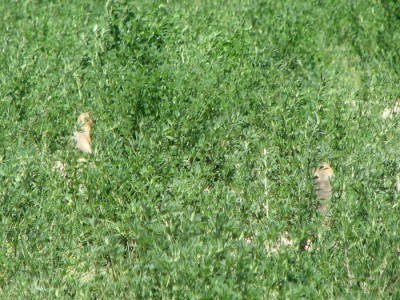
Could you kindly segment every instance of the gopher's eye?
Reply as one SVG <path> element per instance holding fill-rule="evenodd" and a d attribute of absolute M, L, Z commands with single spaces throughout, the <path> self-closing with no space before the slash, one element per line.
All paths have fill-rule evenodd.
<path fill-rule="evenodd" d="M 325 168 L 322 164 L 320 167 L 319 165 L 319 170 L 321 170 L 321 171 L 326 169 L 326 166 Z"/>

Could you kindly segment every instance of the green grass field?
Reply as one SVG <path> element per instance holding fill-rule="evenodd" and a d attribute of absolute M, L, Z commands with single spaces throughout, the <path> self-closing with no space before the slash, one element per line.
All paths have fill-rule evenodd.
<path fill-rule="evenodd" d="M 400 299 L 400 211 L 396 180 L 400 175 L 399 146 L 399 117 L 381 119 L 383 109 L 393 107 L 400 97 L 400 3 L 394 0 L 310 1 L 241 0 L 224 1 L 198 0 L 96 1 L 82 0 L 66 1 L 15 0 L 1 2 L 0 51 L 0 238 L 0 299 L 276 299 Z M 335 169 L 334 194 L 330 208 L 331 224 L 324 227 L 314 208 L 312 169 L 324 160 Z M 78 114 L 89 110 L 94 120 L 92 139 L 93 155 L 86 155 L 75 151 L 71 138 Z M 277 250 L 273 249 L 283 234 L 289 236 L 292 244 Z M 310 251 L 302 251 L 302 243 L 311 237 L 314 245 Z M 65 177 L 54 167 L 59 160 L 65 167 Z M 87 163 L 76 162 L 81 157 L 86 157 Z"/>

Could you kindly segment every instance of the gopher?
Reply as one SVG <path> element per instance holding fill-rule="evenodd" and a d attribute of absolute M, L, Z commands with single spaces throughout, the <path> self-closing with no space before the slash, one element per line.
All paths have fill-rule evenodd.
<path fill-rule="evenodd" d="M 333 170 L 330 165 L 326 163 L 321 163 L 318 167 L 313 173 L 314 177 L 315 192 L 317 200 L 319 201 L 319 206 L 317 210 L 324 219 L 324 222 L 326 223 L 330 222 L 327 216 L 328 207 L 328 203 L 332 196 L 332 189 L 330 180 L 334 175 Z"/>
<path fill-rule="evenodd" d="M 81 151 L 88 153 L 92 153 L 91 144 L 91 126 L 93 125 L 93 121 L 90 117 L 89 112 L 85 112 L 80 114 L 77 121 L 77 125 L 78 125 L 80 130 L 75 132 L 74 133 L 74 137 L 76 141 L 76 148 Z"/>

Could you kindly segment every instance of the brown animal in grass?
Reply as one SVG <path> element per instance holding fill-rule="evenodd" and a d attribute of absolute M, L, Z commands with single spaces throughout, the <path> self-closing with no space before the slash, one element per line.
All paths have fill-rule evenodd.
<path fill-rule="evenodd" d="M 93 120 L 91 119 L 89 113 L 87 112 L 83 112 L 85 113 L 81 113 L 79 117 L 78 116 L 77 124 L 79 128 L 79 131 L 74 132 L 74 137 L 76 141 L 76 147 L 77 149 L 86 153 L 92 153 L 91 142 L 91 128 L 93 124 Z"/>
<path fill-rule="evenodd" d="M 325 223 L 329 223 L 329 219 L 327 216 L 329 201 L 332 196 L 332 187 L 330 181 L 334 175 L 333 170 L 330 165 L 326 163 L 321 163 L 318 167 L 314 172 L 314 181 L 315 191 L 316 197 L 319 202 L 319 206 L 317 209 L 323 218 Z"/>

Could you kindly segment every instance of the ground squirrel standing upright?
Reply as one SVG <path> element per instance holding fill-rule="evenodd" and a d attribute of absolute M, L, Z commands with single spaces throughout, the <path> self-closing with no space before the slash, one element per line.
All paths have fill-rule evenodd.
<path fill-rule="evenodd" d="M 323 216 L 325 224 L 329 222 L 329 218 L 327 216 L 328 207 L 328 203 L 332 196 L 332 189 L 330 181 L 334 174 L 332 169 L 329 164 L 325 163 L 321 163 L 318 167 L 314 172 L 314 176 L 315 192 L 317 200 L 320 201 L 319 206 L 317 210 Z"/>
<path fill-rule="evenodd" d="M 84 152 L 88 153 L 92 153 L 91 144 L 91 126 L 93 125 L 93 121 L 90 117 L 88 112 L 85 112 L 80 114 L 78 118 L 77 123 L 79 127 L 79 131 L 74 132 L 74 137 L 76 141 L 76 148 Z"/>

